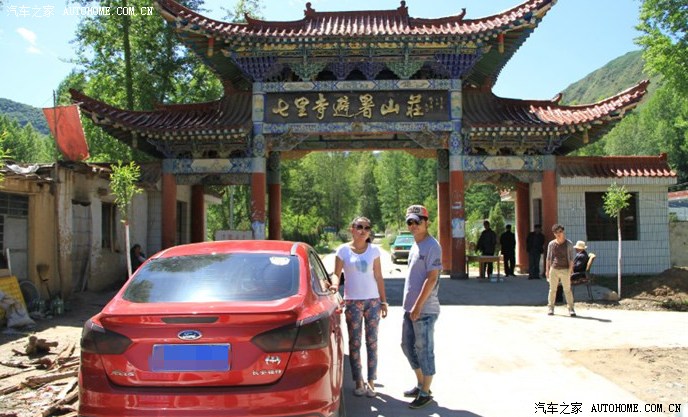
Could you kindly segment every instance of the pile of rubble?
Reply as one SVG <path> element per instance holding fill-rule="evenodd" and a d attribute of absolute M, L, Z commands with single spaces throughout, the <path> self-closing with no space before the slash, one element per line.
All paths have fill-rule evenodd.
<path fill-rule="evenodd" d="M 78 389 L 78 376 L 79 356 L 75 355 L 75 344 L 71 344 L 56 353 L 50 350 L 57 348 L 59 342 L 51 342 L 30 335 L 23 351 L 12 349 L 14 356 L 10 358 L 0 358 L 0 364 L 13 370 L 9 372 L 0 373 L 0 406 L 0 417 L 21 417 L 30 408 L 31 414 L 43 417 L 55 416 L 70 417 L 77 417 Z M 10 396 L 14 397 L 9 401 L 15 406 L 7 410 L 8 401 L 2 401 Z M 3 385 L 3 380 L 20 381 Z M 26 374 L 25 378 L 21 378 L 22 374 Z"/>

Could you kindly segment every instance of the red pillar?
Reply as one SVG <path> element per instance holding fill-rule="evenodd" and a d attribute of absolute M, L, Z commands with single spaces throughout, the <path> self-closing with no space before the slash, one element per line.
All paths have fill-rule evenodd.
<path fill-rule="evenodd" d="M 176 197 L 177 192 L 175 175 L 171 173 L 163 173 L 161 179 L 162 185 L 161 228 L 161 249 L 165 249 L 174 246 L 176 242 L 177 202 Z"/>
<path fill-rule="evenodd" d="M 192 185 L 191 190 L 191 243 L 205 241 L 205 212 L 204 189 L 204 185 Z"/>
<path fill-rule="evenodd" d="M 542 214 L 543 220 L 542 229 L 547 241 L 553 239 L 552 226 L 558 222 L 558 206 L 557 199 L 556 176 L 556 170 L 546 170 L 543 172 L 542 189 Z"/>
<path fill-rule="evenodd" d="M 529 184 L 520 182 L 516 184 L 516 200 L 515 205 L 516 227 L 517 251 L 517 264 L 521 273 L 527 273 L 528 269 L 528 255 L 526 249 L 526 242 L 527 236 L 531 228 L 530 224 L 529 201 L 530 199 Z"/>
<path fill-rule="evenodd" d="M 450 170 L 449 176 L 450 198 L 450 208 L 452 229 L 451 250 L 451 270 L 450 274 L 451 278 L 459 278 L 463 279 L 468 278 L 466 271 L 466 253 L 464 192 L 465 194 L 464 175 L 463 171 L 454 170 Z"/>
<path fill-rule="evenodd" d="M 265 215 L 266 193 L 266 176 L 265 172 L 253 172 L 251 175 L 251 223 L 253 231 L 253 238 L 257 240 L 265 239 Z"/>
<path fill-rule="evenodd" d="M 439 242 L 442 249 L 442 273 L 447 275 L 451 270 L 451 246 L 452 242 L 451 237 L 451 224 L 449 194 L 449 182 L 445 181 L 441 182 L 439 180 L 437 184 L 438 204 L 438 216 L 437 220 L 438 224 L 438 228 Z"/>

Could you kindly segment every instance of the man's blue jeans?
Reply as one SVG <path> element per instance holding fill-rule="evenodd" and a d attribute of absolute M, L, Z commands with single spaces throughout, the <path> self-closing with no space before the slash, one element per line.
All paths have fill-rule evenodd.
<path fill-rule="evenodd" d="M 435 374 L 434 337 L 434 326 L 439 314 L 422 314 L 417 321 L 412 321 L 409 312 L 405 312 L 404 316 L 402 332 L 402 349 L 413 370 L 420 368 L 423 375 L 431 376 Z"/>

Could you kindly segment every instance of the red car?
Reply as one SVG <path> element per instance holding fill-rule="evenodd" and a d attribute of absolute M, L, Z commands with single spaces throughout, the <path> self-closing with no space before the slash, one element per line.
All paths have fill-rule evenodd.
<path fill-rule="evenodd" d="M 162 251 L 145 262 L 103 310 L 85 323 L 81 339 L 80 396 L 78 415 L 83 417 L 184 416 L 294 416 L 309 417 L 345 415 L 343 396 L 343 345 L 341 323 L 342 299 L 329 291 L 329 276 L 315 251 L 304 243 L 262 240 L 209 242 L 178 246 Z"/>

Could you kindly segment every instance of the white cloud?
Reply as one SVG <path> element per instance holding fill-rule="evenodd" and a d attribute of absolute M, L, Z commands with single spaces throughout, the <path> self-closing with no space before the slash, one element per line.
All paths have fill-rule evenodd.
<path fill-rule="evenodd" d="M 42 52 L 37 45 L 37 37 L 36 33 L 26 28 L 20 27 L 16 31 L 23 39 L 29 43 L 29 47 L 27 48 L 27 52 L 33 54 L 41 54 Z"/>

